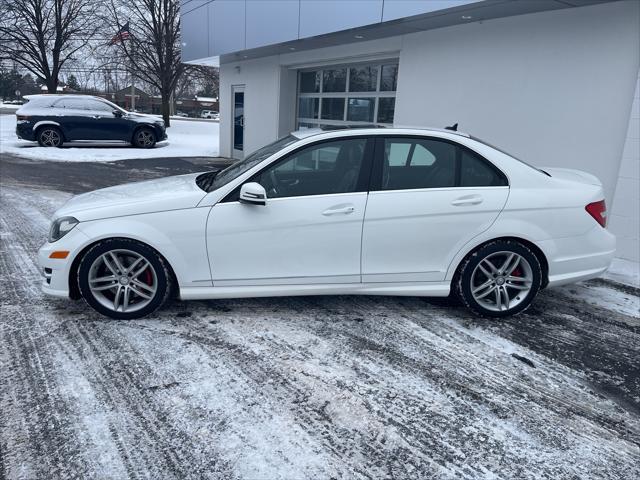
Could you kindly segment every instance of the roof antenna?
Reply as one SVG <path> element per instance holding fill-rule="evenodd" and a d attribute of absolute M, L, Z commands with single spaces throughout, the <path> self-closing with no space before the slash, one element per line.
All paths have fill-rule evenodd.
<path fill-rule="evenodd" d="M 453 124 L 455 125 L 445 127 L 446 130 L 457 131 L 458 125 L 458 123 Z"/>

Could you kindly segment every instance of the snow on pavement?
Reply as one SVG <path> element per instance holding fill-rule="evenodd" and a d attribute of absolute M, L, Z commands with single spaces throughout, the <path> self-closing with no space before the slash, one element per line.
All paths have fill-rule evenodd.
<path fill-rule="evenodd" d="M 172 303 L 149 319 L 116 322 L 99 316 L 83 303 L 52 299 L 41 294 L 35 252 L 46 236 L 49 214 L 69 197 L 67 193 L 4 184 L 0 193 L 0 344 L 0 478 L 227 478 L 250 479 L 368 478 L 636 478 L 640 477 L 639 317 L 627 306 L 638 299 L 638 289 L 618 289 L 606 282 L 545 291 L 527 314 L 499 321 L 480 320 L 444 300 L 383 297 L 307 297 Z M 604 301 L 590 304 L 589 297 L 594 287 L 616 307 L 609 309 Z"/>
<path fill-rule="evenodd" d="M 171 121 L 171 127 L 167 130 L 168 140 L 158 143 L 154 149 L 139 149 L 125 143 L 113 144 L 98 143 L 84 144 L 73 143 L 61 148 L 50 148 L 40 147 L 37 143 L 18 139 L 15 133 L 16 121 L 15 115 L 0 115 L 0 154 L 7 153 L 35 160 L 44 160 L 68 162 L 106 162 L 127 159 L 171 157 L 217 157 L 219 150 L 219 123 L 207 121 L 179 120 L 175 119 Z"/>

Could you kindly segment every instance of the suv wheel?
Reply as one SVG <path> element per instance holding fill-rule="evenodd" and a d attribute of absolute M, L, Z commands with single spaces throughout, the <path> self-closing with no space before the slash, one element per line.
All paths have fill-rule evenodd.
<path fill-rule="evenodd" d="M 78 270 L 78 283 L 82 296 L 88 304 L 101 314 L 115 319 L 129 319 L 140 318 L 153 312 L 165 302 L 171 290 L 171 276 L 163 259 L 150 247 L 136 241 L 125 239 L 110 239 L 98 243 L 85 254 L 80 263 Z"/>
<path fill-rule="evenodd" d="M 139 129 L 134 133 L 133 142 L 134 146 L 140 148 L 151 148 L 155 145 L 156 141 L 156 137 L 154 132 L 152 129 L 145 127 Z"/>
<path fill-rule="evenodd" d="M 46 126 L 39 129 L 37 135 L 37 140 L 40 146 L 45 147 L 61 147 L 63 143 L 63 136 L 61 130 L 54 126 Z"/>
<path fill-rule="evenodd" d="M 519 242 L 510 240 L 497 240 L 484 245 L 462 262 L 453 286 L 457 295 L 466 306 L 477 315 L 491 317 L 502 317 L 517 314 L 529 307 L 541 287 L 542 271 L 539 260 L 531 250 Z"/>

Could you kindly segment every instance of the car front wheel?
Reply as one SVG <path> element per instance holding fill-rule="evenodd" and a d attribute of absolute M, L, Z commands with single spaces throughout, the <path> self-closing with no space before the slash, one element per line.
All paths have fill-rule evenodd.
<path fill-rule="evenodd" d="M 153 130 L 147 127 L 138 129 L 134 134 L 133 141 L 134 146 L 140 148 L 152 148 L 156 142 L 156 138 L 155 134 Z"/>
<path fill-rule="evenodd" d="M 480 316 L 495 317 L 502 317 L 516 314 L 528 308 L 540 289 L 542 280 L 542 271 L 539 259 L 527 246 L 512 240 L 497 240 L 484 245 L 471 255 L 462 263 L 453 286 L 457 295 L 469 309 Z"/>
<path fill-rule="evenodd" d="M 115 319 L 130 319 L 139 318 L 149 314 L 161 307 L 168 297 L 171 289 L 171 276 L 163 259 L 149 246 L 132 240 L 124 239 L 110 239 L 98 243 L 85 254 L 80 263 L 78 270 L 78 283 L 82 296 L 88 304 L 101 314 Z"/>
<path fill-rule="evenodd" d="M 40 146 L 45 147 L 61 147 L 63 143 L 63 136 L 61 131 L 57 127 L 51 126 L 46 126 L 38 130 L 37 136 L 37 140 Z"/>

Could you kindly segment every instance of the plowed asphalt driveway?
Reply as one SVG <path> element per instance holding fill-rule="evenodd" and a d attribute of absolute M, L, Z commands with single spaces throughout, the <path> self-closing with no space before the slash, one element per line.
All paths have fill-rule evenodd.
<path fill-rule="evenodd" d="M 117 322 L 100 317 L 83 303 L 51 299 L 40 294 L 36 252 L 44 241 L 51 213 L 74 193 L 127 181 L 206 169 L 206 161 L 165 159 L 94 164 L 33 162 L 5 156 L 0 161 L 0 478 L 48 479 L 59 478 L 224 478 L 235 479 L 423 478 L 612 478 L 640 479 L 640 297 L 637 289 L 601 280 L 545 291 L 527 313 L 501 322 L 475 318 L 459 306 L 443 300 L 384 297 L 309 297 L 173 303 L 149 319 Z"/>

